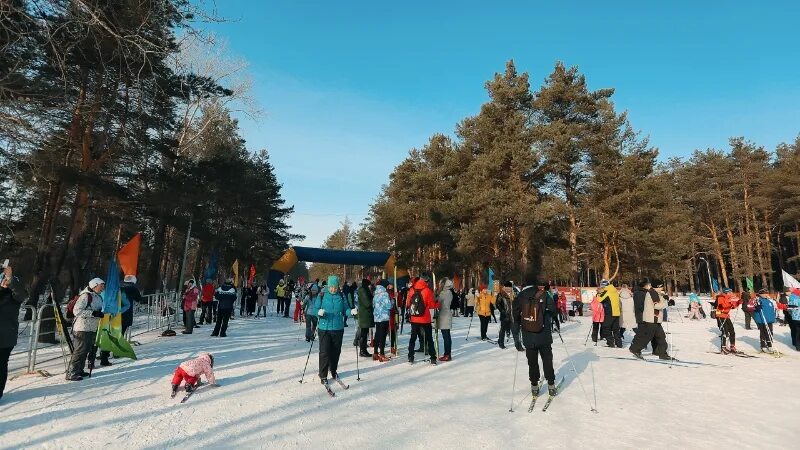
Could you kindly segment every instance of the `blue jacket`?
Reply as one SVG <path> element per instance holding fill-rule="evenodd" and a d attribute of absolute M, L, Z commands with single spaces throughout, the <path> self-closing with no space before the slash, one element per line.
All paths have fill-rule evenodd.
<path fill-rule="evenodd" d="M 698 295 L 695 293 L 690 293 L 689 296 L 689 302 L 692 303 L 696 303 L 700 304 L 701 302 Z"/>
<path fill-rule="evenodd" d="M 374 320 L 376 323 L 381 322 L 388 322 L 390 318 L 390 312 L 393 306 L 393 303 L 386 290 L 382 285 L 378 285 L 375 290 L 375 294 L 373 298 L 373 309 Z"/>
<path fill-rule="evenodd" d="M 789 308 L 791 315 L 793 321 L 800 321 L 800 298 L 797 294 L 791 293 L 788 298 L 788 306 L 795 306 L 795 308 Z"/>
<path fill-rule="evenodd" d="M 351 316 L 351 312 L 348 304 L 341 293 L 332 294 L 326 290 L 323 295 L 315 298 L 310 309 L 310 313 L 317 316 L 320 309 L 324 309 L 325 313 L 318 321 L 318 329 L 321 331 L 339 331 L 344 329 L 344 316 Z"/>
<path fill-rule="evenodd" d="M 757 324 L 771 324 L 775 322 L 777 314 L 775 305 L 771 299 L 759 296 L 754 299 L 755 305 L 753 309 L 753 318 Z"/>

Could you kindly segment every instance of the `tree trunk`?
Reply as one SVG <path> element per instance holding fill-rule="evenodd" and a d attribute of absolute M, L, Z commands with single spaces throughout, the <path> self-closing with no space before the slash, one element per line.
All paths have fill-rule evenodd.
<path fill-rule="evenodd" d="M 706 226 L 709 230 L 711 234 L 712 240 L 712 245 L 715 256 L 717 260 L 720 271 L 720 275 L 722 279 L 723 287 L 728 288 L 729 284 L 725 264 L 718 235 L 715 224 L 712 219 L 709 226 L 707 223 Z"/>
<path fill-rule="evenodd" d="M 732 231 L 729 218 L 725 216 L 726 232 L 730 253 L 732 269 L 736 288 L 739 292 L 743 292 L 742 280 L 742 276 L 739 264 L 738 256 Z"/>
<path fill-rule="evenodd" d="M 690 289 L 691 292 L 696 292 L 695 279 L 696 270 L 694 266 L 694 258 L 686 259 L 686 263 Z"/>
<path fill-rule="evenodd" d="M 578 261 L 577 238 L 577 221 L 574 209 L 570 208 L 569 213 L 569 224 L 568 239 L 570 250 L 570 281 L 573 286 L 576 285 L 578 275 Z"/>
<path fill-rule="evenodd" d="M 754 237 L 755 253 L 758 264 L 761 280 L 761 287 L 768 287 L 767 274 L 769 269 L 765 266 L 765 262 L 763 254 L 763 249 L 761 243 L 761 234 L 755 212 L 752 213 Z"/>

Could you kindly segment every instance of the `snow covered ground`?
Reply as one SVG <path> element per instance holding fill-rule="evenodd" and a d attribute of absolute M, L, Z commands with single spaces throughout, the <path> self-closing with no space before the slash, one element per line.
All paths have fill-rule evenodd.
<path fill-rule="evenodd" d="M 682 322 L 676 309 L 668 325 L 677 358 L 708 365 L 674 366 L 632 360 L 628 351 L 583 345 L 591 323 L 587 316 L 562 326 L 566 349 L 556 337 L 554 353 L 557 376 L 566 375 L 563 391 L 546 413 L 541 412 L 542 398 L 534 412 L 528 415 L 529 384 L 524 354 L 520 354 L 513 414 L 509 412 L 516 353 L 513 346 L 505 351 L 477 339 L 478 319 L 474 320 L 469 340 L 465 340 L 470 318 L 454 319 L 453 361 L 433 367 L 419 360 L 413 367 L 405 362 L 408 328 L 401 338 L 401 356 L 389 363 L 359 361 L 361 381 L 357 381 L 356 350 L 352 345 L 354 327 L 347 328 L 339 372 L 351 386 L 346 392 L 334 384 L 335 398 L 330 399 L 318 382 L 316 346 L 303 384 L 298 383 L 309 347 L 304 341 L 302 326 L 283 318 L 235 319 L 225 339 L 210 338 L 209 326 L 200 327 L 193 335 L 164 338 L 154 332 L 139 336 L 138 361 L 118 360 L 112 368 L 97 370 L 91 379 L 77 383 L 65 382 L 61 373 L 50 378 L 22 377 L 10 381 L 0 405 L 0 448 L 99 448 L 108 444 L 118 448 L 491 448 L 711 448 L 762 449 L 795 448 L 798 413 L 795 385 L 800 368 L 799 354 L 789 347 L 788 327 L 776 327 L 777 349 L 787 355 L 779 360 L 769 356 L 749 359 L 708 353 L 718 342 L 713 321 Z M 169 397 L 169 379 L 177 363 L 202 351 L 213 352 L 221 388 L 202 388 L 185 404 Z M 758 330 L 745 331 L 741 313 L 736 322 L 738 348 L 753 354 L 758 346 Z M 490 337 L 497 338 L 498 325 L 490 324 Z M 596 393 L 598 414 L 589 411 Z M 585 395 L 570 362 L 586 389 Z"/>

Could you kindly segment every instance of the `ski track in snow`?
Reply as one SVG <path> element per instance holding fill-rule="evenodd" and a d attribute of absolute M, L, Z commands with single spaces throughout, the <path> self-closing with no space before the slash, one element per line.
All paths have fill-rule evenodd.
<path fill-rule="evenodd" d="M 63 380 L 63 361 L 47 367 L 53 378 L 25 376 L 9 381 L 0 406 L 0 448 L 99 448 L 108 444 L 118 448 L 161 449 L 181 447 L 228 448 L 480 448 L 488 449 L 609 447 L 620 448 L 762 449 L 793 448 L 792 430 L 798 417 L 791 386 L 800 368 L 800 354 L 791 349 L 788 327 L 775 326 L 776 348 L 787 356 L 778 359 L 765 355 L 750 359 L 706 353 L 719 345 L 714 321 L 680 322 L 679 310 L 673 309 L 666 327 L 674 344 L 673 355 L 679 359 L 716 365 L 684 367 L 636 361 L 628 351 L 583 344 L 592 322 L 588 316 L 561 326 L 571 359 L 555 334 L 554 361 L 558 377 L 566 376 L 562 391 L 545 414 L 538 408 L 528 415 L 530 386 L 524 353 L 520 354 L 513 414 L 509 412 L 516 352 L 511 344 L 505 351 L 476 339 L 474 326 L 469 341 L 465 340 L 470 318 L 453 319 L 453 361 L 432 366 L 419 354 L 415 366 L 407 365 L 408 326 L 400 339 L 400 356 L 384 365 L 362 357 L 359 362 L 362 381 L 357 381 L 353 325 L 345 329 L 339 372 L 349 391 L 331 381 L 336 397 L 331 399 L 319 383 L 316 344 L 303 383 L 299 383 L 309 346 L 303 339 L 304 326 L 281 317 L 232 320 L 227 338 L 211 338 L 209 324 L 195 330 L 194 335 L 165 338 L 154 332 L 139 336 L 138 361 L 116 359 L 113 367 L 97 369 L 91 379 L 73 384 Z M 169 397 L 171 375 L 177 364 L 201 351 L 213 352 L 220 388 L 204 386 L 185 404 Z M 745 331 L 741 313 L 736 321 L 737 347 L 753 355 L 758 350 L 758 330 Z M 592 413 L 569 361 L 573 362 L 591 402 L 594 398 L 590 365 L 594 365 L 598 414 Z M 497 338 L 498 325 L 490 324 L 490 337 Z M 626 333 L 626 347 L 633 335 Z"/>

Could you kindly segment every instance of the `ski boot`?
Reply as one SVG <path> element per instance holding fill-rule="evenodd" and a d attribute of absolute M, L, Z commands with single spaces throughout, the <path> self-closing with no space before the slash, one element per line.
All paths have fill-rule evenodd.
<path fill-rule="evenodd" d="M 114 365 L 107 359 L 109 358 L 102 358 L 101 361 L 100 365 L 104 367 L 108 367 Z"/>
<path fill-rule="evenodd" d="M 644 360 L 643 355 L 642 357 L 641 352 L 635 352 L 631 350 L 629 350 L 634 357 L 641 360 Z"/>
<path fill-rule="evenodd" d="M 548 384 L 548 392 L 549 396 L 553 397 L 557 395 L 558 394 L 558 390 L 556 385 L 554 384 Z"/>
<path fill-rule="evenodd" d="M 195 389 L 195 388 L 192 384 L 188 384 L 188 382 L 185 386 L 185 392 L 188 393 L 192 393 Z"/>
<path fill-rule="evenodd" d="M 176 384 L 172 384 L 171 387 L 171 398 L 175 398 L 177 394 L 179 387 L 180 386 Z"/>

